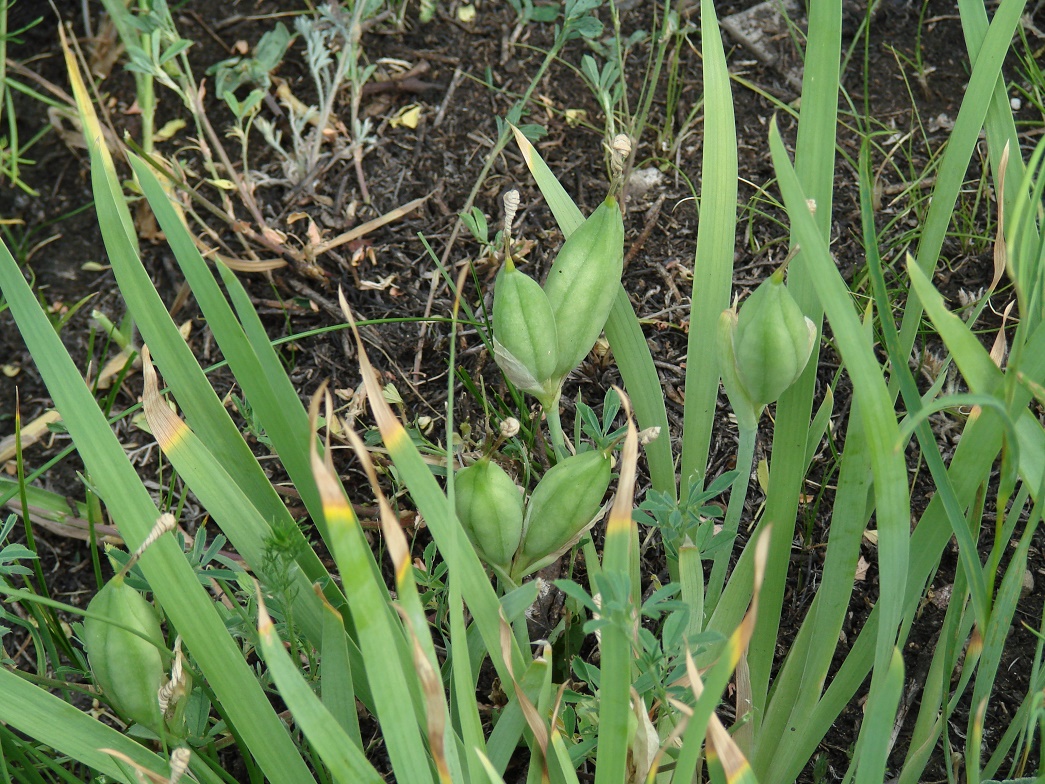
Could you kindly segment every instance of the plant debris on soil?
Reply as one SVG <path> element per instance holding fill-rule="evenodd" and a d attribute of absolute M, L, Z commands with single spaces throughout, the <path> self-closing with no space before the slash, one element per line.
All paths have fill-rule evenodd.
<path fill-rule="evenodd" d="M 447 391 L 449 326 L 416 318 L 449 316 L 454 300 L 436 260 L 446 260 L 448 277 L 474 262 L 473 307 L 490 298 L 499 260 L 482 257 L 482 249 L 457 222 L 498 134 L 498 123 L 525 89 L 552 42 L 551 24 L 518 25 L 509 3 L 484 2 L 470 22 L 461 21 L 456 3 L 440 3 L 435 20 L 422 26 L 410 14 L 402 28 L 390 16 L 369 26 L 361 42 L 366 61 L 378 68 L 362 92 L 361 111 L 371 127 L 359 170 L 348 155 L 297 188 L 279 181 L 279 161 L 260 140 L 250 147 L 250 166 L 270 178 L 253 192 L 266 221 L 298 247 L 316 238 L 325 241 L 413 204 L 391 221 L 315 257 L 309 275 L 293 264 L 241 276 L 273 339 L 310 333 L 280 347 L 303 401 L 326 379 L 347 397 L 360 384 L 354 350 L 341 326 L 340 288 L 358 320 L 390 320 L 365 329 L 371 360 L 402 398 L 401 414 L 440 441 Z M 861 124 L 879 135 L 896 160 L 878 159 L 884 258 L 890 264 L 903 257 L 924 207 L 928 179 L 920 179 L 946 138 L 969 74 L 962 32 L 953 4 L 931 0 L 922 9 L 884 2 L 872 21 L 865 86 L 862 39 L 845 74 L 831 240 L 841 271 L 851 283 L 863 267 L 855 170 Z M 678 94 L 673 117 L 663 90 L 657 94 L 645 134 L 637 147 L 626 200 L 626 286 L 653 352 L 675 434 L 681 430 L 690 292 L 698 215 L 702 124 L 690 112 L 701 100 L 700 55 L 693 35 L 678 47 Z M 72 142 L 79 130 L 56 126 L 31 149 L 21 175 L 37 196 L 0 182 L 0 219 L 11 221 L 3 236 L 55 319 L 78 307 L 60 334 L 82 371 L 98 361 L 100 344 L 89 342 L 91 311 L 99 310 L 117 323 L 125 314 L 92 211 L 87 155 Z M 764 6 L 747 1 L 721 3 L 733 83 L 741 176 L 734 282 L 738 294 L 752 289 L 784 260 L 789 231 L 773 194 L 767 125 L 775 113 L 786 137 L 795 127 L 773 102 L 797 99 L 801 65 L 789 33 L 762 27 L 760 41 L 749 32 L 753 18 L 768 26 Z M 589 213 L 606 194 L 602 110 L 577 71 L 586 46 L 579 40 L 570 43 L 535 89 L 526 121 L 547 129 L 536 147 L 581 208 Z M 250 3 L 184 3 L 174 13 L 180 34 L 194 42 L 188 54 L 199 78 L 216 63 L 253 48 L 290 4 L 263 0 Z M 541 280 L 563 238 L 513 145 L 498 154 L 474 201 L 494 229 L 501 217 L 500 195 L 509 187 L 519 188 L 523 199 L 513 234 L 524 243 L 527 273 Z M 779 646 L 781 658 L 815 594 L 830 505 L 829 447 L 816 458 L 828 488 L 810 487 L 796 530 Z M 1021 602 L 984 729 L 987 749 L 999 738 L 1026 692 L 1043 600 L 1035 588 Z M 8 313 L 0 313 L 0 438 L 13 433 L 16 405 L 23 425 L 44 414 L 51 401 Z M 221 359 L 159 234 L 142 243 L 143 261 L 178 323 L 190 322 L 190 343 L 205 367 Z M 36 537 L 46 575 L 61 600 L 84 607 L 95 584 L 86 543 L 55 528 Z M 981 204 L 974 238 L 949 237 L 937 283 L 948 297 L 982 288 L 991 280 L 992 256 L 990 216 Z M 68 90 L 54 16 L 49 10 L 8 49 L 10 59 L 62 90 Z M 957 563 L 956 547 L 944 560 L 905 653 L 909 684 L 923 679 Z M 118 64 L 99 86 L 99 97 L 117 134 L 140 134 L 133 79 Z M 622 383 L 611 357 L 591 356 L 570 379 L 563 396 L 568 423 L 577 397 L 596 407 L 609 385 Z M 845 772 L 862 715 L 853 704 L 822 745 L 824 776 L 833 781 Z M 496 391 L 504 382 L 473 329 L 458 336 L 457 363 L 473 379 Z M 867 542 L 844 636 L 854 639 L 877 594 L 874 546 Z M 104 30 L 99 7 L 65 0 L 57 8 L 87 52 L 100 45 L 83 34 Z M 723 397 L 708 470 L 713 476 L 734 468 L 736 435 Z M 304 99 L 313 90 L 302 46 L 292 46 L 274 74 Z M 28 138 L 58 119 L 39 101 L 13 93 L 20 137 Z M 44 473 L 46 487 L 74 499 L 84 496 L 75 453 Z M 148 475 L 156 458 L 149 436 L 124 419 L 119 435 Z M 623 34 L 654 29 L 653 3 L 620 2 Z M 27 470 L 35 470 L 69 444 L 67 436 L 52 433 L 26 451 Z M 485 412 L 458 384 L 455 419 L 482 433 Z M 626 79 L 630 96 L 640 93 L 650 43 L 637 44 Z M 115 395 L 115 411 L 134 405 L 141 394 L 141 376 L 130 374 Z M 159 86 L 158 127 L 185 114 L 178 100 Z M 667 581 L 664 555 L 654 541 L 644 555 L 645 576 Z M 177 135 L 157 148 L 192 165 L 194 139 Z M 208 91 L 205 108 L 219 134 L 233 121 L 228 109 Z M 11 30 L 35 19 L 38 6 L 22 2 L 11 11 Z M 915 513 L 922 511 L 932 491 L 923 469 L 915 485 Z M 1040 582 L 1044 565 L 1040 537 L 1030 552 L 1031 577 Z M 362 475 L 348 482 L 360 504 L 373 502 Z M 927 780 L 947 780 L 942 754 L 926 770 Z M 909 731 L 919 694 L 913 688 L 903 696 Z M 211 374 L 219 396 L 233 392 L 231 376 Z M 190 499 L 182 518 L 190 527 L 203 521 Z M 848 412 L 845 383 L 837 385 L 835 411 Z M 697 25 L 696 4 L 682 4 L 682 22 Z M 830 353 L 825 353 L 821 387 L 833 383 Z M 760 506 L 756 490 L 740 533 Z M 348 117 L 347 90 L 334 114 Z M 901 729 L 894 763 L 902 760 L 905 732 Z M 763 436 L 757 456 L 766 459 L 771 445 Z M 415 555 L 427 540 L 419 530 Z"/>

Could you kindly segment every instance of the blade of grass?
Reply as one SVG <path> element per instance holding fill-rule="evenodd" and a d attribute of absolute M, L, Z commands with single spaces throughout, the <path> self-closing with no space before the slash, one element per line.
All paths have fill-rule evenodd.
<path fill-rule="evenodd" d="M 111 264 L 126 302 L 143 336 L 163 363 L 165 374 L 194 429 L 208 434 L 208 452 L 234 476 L 245 497 L 258 499 L 263 505 L 260 515 L 261 525 L 239 527 L 234 543 L 241 551 L 260 553 L 264 546 L 264 538 L 272 531 L 269 520 L 283 522 L 288 531 L 296 527 L 219 399 L 167 311 L 138 257 L 136 236 L 110 153 L 100 142 L 102 137 L 99 123 L 72 54 L 66 49 L 66 62 L 91 157 L 91 176 L 101 230 Z M 297 592 L 297 600 L 303 604 L 298 614 L 306 634 L 317 646 L 320 640 L 318 604 L 311 590 Z M 327 576 L 314 553 L 311 559 L 305 558 L 305 572 L 316 579 Z M 175 236 L 185 235 L 184 225 L 169 225 Z M 161 191 L 155 199 L 169 205 L 167 195 Z M 225 519 L 230 523 L 238 518 L 234 513 Z M 302 535 L 297 534 L 300 544 L 305 545 Z M 260 560 L 254 559 L 253 566 L 260 566 Z M 301 552 L 312 552 L 306 545 Z"/>
<path fill-rule="evenodd" d="M 448 587 L 448 611 L 450 626 L 450 639 L 448 647 L 452 671 L 452 713 L 456 718 L 465 749 L 465 762 L 471 782 L 480 780 L 480 771 L 488 769 L 495 770 L 484 753 L 486 743 L 475 697 L 475 675 L 472 670 L 468 649 L 463 602 L 458 581 L 451 574 Z"/>
<path fill-rule="evenodd" d="M 439 487 L 432 473 L 384 398 L 343 296 L 339 302 L 354 330 L 362 373 L 370 405 L 385 444 L 413 497 L 451 571 L 455 571 L 462 578 L 462 593 L 488 651 L 500 651 L 500 605 L 489 579 L 473 548 L 464 545 L 463 530 L 446 496 Z M 491 660 L 505 684 L 510 684 L 510 672 L 499 655 L 492 655 Z M 517 644 L 513 643 L 511 654 L 512 665 L 522 670 L 524 660 Z"/>
<path fill-rule="evenodd" d="M 240 554 L 264 583 L 275 578 L 266 571 L 266 544 L 256 533 L 268 529 L 266 520 L 225 470 L 224 466 L 202 441 L 171 409 L 159 393 L 158 383 L 149 348 L 143 345 L 141 353 L 144 379 L 143 406 L 146 418 L 160 448 L 189 489 L 193 492 Z M 301 570 L 293 570 L 295 600 L 293 604 L 294 619 L 304 629 L 311 629 L 317 638 L 321 637 L 321 604 L 312 589 L 311 580 Z"/>
<path fill-rule="evenodd" d="M 694 780 L 702 746 L 705 740 L 714 711 L 755 631 L 767 560 L 772 538 L 772 531 L 763 529 L 757 536 L 753 546 L 746 548 L 745 552 L 750 552 L 753 564 L 750 605 L 742 620 L 732 632 L 724 645 L 718 648 L 719 658 L 704 674 L 701 691 L 696 693 L 697 700 L 682 737 L 682 743 L 672 780 L 684 784 Z M 687 650 L 686 658 L 687 670 L 690 674 L 691 689 L 700 677 L 694 677 L 697 668 Z"/>
<path fill-rule="evenodd" d="M 398 780 L 418 782 L 434 781 L 417 719 L 420 709 L 420 687 L 407 649 L 408 642 L 400 620 L 391 610 L 383 583 L 374 579 L 367 560 L 370 549 L 351 505 L 347 500 L 332 464 L 329 447 L 320 458 L 317 444 L 311 450 L 313 472 L 323 501 L 325 517 L 331 538 L 332 553 L 341 575 L 356 631 L 385 744 Z M 321 396 L 318 392 L 313 398 L 309 414 L 311 423 L 318 421 Z"/>
<path fill-rule="evenodd" d="M 449 711 L 441 680 L 437 676 L 439 665 L 429 628 L 429 622 L 419 597 L 409 546 L 400 524 L 382 489 L 369 453 L 360 437 L 351 429 L 347 429 L 346 434 L 363 468 L 379 506 L 379 517 L 385 546 L 392 562 L 397 601 L 394 607 L 403 623 L 411 650 L 413 667 L 419 682 L 424 700 L 429 749 L 441 781 L 461 780 L 461 773 L 456 738 L 447 743 L 446 730 L 449 723 Z M 327 396 L 328 416 L 333 405 Z"/>
<path fill-rule="evenodd" d="M 850 428 L 844 444 L 820 586 L 814 602 L 775 681 L 755 755 L 752 760 L 753 767 L 763 781 L 778 782 L 776 761 L 790 734 L 805 725 L 805 718 L 819 700 L 836 652 L 837 644 L 848 611 L 864 531 L 871 512 L 868 501 L 871 484 L 870 457 L 867 439 Z M 862 392 L 855 388 L 849 421 L 856 423 L 861 420 Z"/>
<path fill-rule="evenodd" d="M 1043 482 L 1039 479 L 1038 498 L 1004 574 L 996 599 L 995 610 L 983 634 L 983 651 L 976 672 L 971 704 L 976 705 L 987 702 L 991 696 L 1000 664 L 1005 651 L 1005 642 L 1010 632 L 1024 584 L 1029 549 L 1041 519 Z M 969 731 L 971 739 L 972 723 L 974 717 L 970 717 Z M 980 773 L 977 765 L 976 774 Z M 979 749 L 975 749 L 978 756 Z"/>
<path fill-rule="evenodd" d="M 252 308 L 240 314 L 248 328 L 239 324 L 163 186 L 146 163 L 130 153 L 128 160 L 218 344 L 306 506 L 318 521 L 320 505 L 307 459 L 307 415 Z M 230 454 L 225 445 L 216 455 L 240 487 L 267 520 L 284 528 L 292 521 L 284 505 L 243 439 L 239 436 L 236 455 Z M 193 416 L 195 392 L 187 405 L 181 399 L 189 390 L 201 389 L 200 379 L 183 380 L 182 372 L 197 374 L 179 354 L 160 365 L 170 382 L 191 426 L 198 432 L 227 434 L 231 420 L 208 409 L 207 417 Z M 300 567 L 312 582 L 320 581 L 327 585 L 327 597 L 336 608 L 345 601 L 310 546 L 297 547 Z M 230 272 L 226 284 L 235 300 L 243 289 Z M 159 345 L 151 344 L 159 362 Z M 208 438 L 208 445 L 217 440 Z M 301 536 L 299 544 L 306 544 Z"/>
<path fill-rule="evenodd" d="M 795 724 L 786 744 L 781 744 L 773 768 L 773 782 L 787 782 L 797 776 L 823 737 L 859 687 L 872 665 L 881 609 L 875 606 L 850 651 L 816 707 Z M 970 419 L 951 461 L 949 472 L 961 506 L 967 506 L 989 472 L 1001 446 L 1003 427 L 993 411 L 985 411 L 982 415 Z M 926 581 L 936 570 L 943 550 L 953 536 L 941 499 L 934 496 L 913 530 L 910 543 L 911 563 L 904 598 L 904 618 L 911 618 L 919 609 Z M 1045 373 L 1045 330 L 1039 328 L 1028 345 L 1024 369 L 1035 378 Z M 1031 394 L 1017 387 L 1012 403 L 1016 408 L 1026 406 Z M 1023 445 L 1020 457 L 1030 471 L 1034 470 L 1028 456 L 1034 451 Z M 745 573 L 746 550 L 736 571 Z M 1044 463 L 1036 476 L 1041 477 Z"/>
<path fill-rule="evenodd" d="M 490 735 L 485 753 L 493 767 L 500 775 L 504 774 L 527 728 L 527 722 L 518 697 L 514 696 L 502 712 Z M 546 682 L 550 682 L 550 663 L 544 657 L 538 656 L 531 661 L 516 682 L 510 678 L 508 682 L 515 685 L 514 691 L 521 691 L 531 703 L 536 703 Z M 496 654 L 492 654 L 491 659 L 496 658 Z"/>
<path fill-rule="evenodd" d="M 136 234 L 110 153 L 101 143 L 101 128 L 72 54 L 66 51 L 67 66 L 91 157 L 91 175 L 102 234 L 113 270 L 132 315 L 146 342 L 152 346 L 155 355 L 164 357 L 163 369 L 193 427 L 211 436 L 211 448 L 222 464 L 233 467 L 257 462 L 214 392 L 160 299 L 138 257 Z M 246 492 L 265 497 L 264 486 L 255 476 L 249 476 L 244 483 Z M 162 199 L 165 203 L 168 198 L 164 192 Z"/>
<path fill-rule="evenodd" d="M 309 781 L 313 780 L 284 728 L 280 723 L 191 568 L 171 537 L 164 537 L 143 555 L 141 567 L 160 602 L 204 671 L 213 678 L 212 684 L 245 743 L 256 751 L 258 763 L 274 781 Z M 126 542 L 133 548 L 141 543 L 159 514 L 99 408 L 6 247 L 0 245 L 0 284 L 16 322 L 94 482 Z M 82 98 L 87 97 L 71 54 L 65 49 L 71 78 L 78 83 Z M 121 219 L 117 216 L 108 231 L 117 232 Z"/>
<path fill-rule="evenodd" d="M 321 700 L 332 716 L 359 750 L 363 750 L 353 682 L 354 669 L 349 653 L 344 621 L 340 613 L 320 595 L 323 605 L 323 632 L 320 665 Z"/>
<path fill-rule="evenodd" d="M 621 587 L 621 591 L 611 598 L 603 589 L 602 603 L 609 606 L 609 622 L 601 627 L 600 650 L 599 721 L 599 741 L 596 762 L 596 784 L 624 782 L 630 734 L 628 727 L 632 719 L 630 698 L 633 675 L 633 649 L 638 644 L 634 638 L 634 617 L 641 609 L 635 593 L 642 587 L 634 584 L 631 565 L 634 543 L 637 538 L 637 527 L 632 514 L 638 452 L 638 431 L 631 415 L 630 403 L 624 394 L 620 393 L 622 403 L 628 416 L 627 431 L 621 455 L 620 472 L 617 491 L 608 517 L 602 563 L 602 579 L 608 587 L 612 582 Z"/>
<path fill-rule="evenodd" d="M 995 185 L 999 187 L 998 175 L 1006 146 L 1012 151 L 1020 149 L 1019 141 L 1004 75 L 999 70 L 990 96 L 985 125 L 991 165 L 995 178 Z M 975 0 L 958 0 L 958 7 L 967 49 L 971 61 L 976 62 L 985 44 L 985 38 L 989 28 L 989 22 L 985 6 Z M 1003 193 L 1005 212 L 1009 212 L 1013 202 L 1017 196 L 1024 170 L 1023 162 L 1020 156 L 1014 154 L 1009 157 L 1008 168 L 1004 189 L 998 188 Z M 1027 235 L 1025 247 L 1030 247 L 1038 238 L 1036 233 Z"/>
<path fill-rule="evenodd" d="M 857 767 L 856 784 L 877 784 L 884 781 L 894 719 L 904 686 L 904 668 L 903 659 L 898 649 L 894 648 L 879 699 L 868 703 L 868 708 L 864 715 L 863 728 L 853 756 L 854 763 Z"/>

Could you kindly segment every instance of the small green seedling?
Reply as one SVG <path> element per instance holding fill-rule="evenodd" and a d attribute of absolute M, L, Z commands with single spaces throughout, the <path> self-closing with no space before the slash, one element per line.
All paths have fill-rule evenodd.
<path fill-rule="evenodd" d="M 215 76 L 215 91 L 230 107 L 237 117 L 243 117 L 257 107 L 271 87 L 270 73 L 280 65 L 293 39 L 292 33 L 279 21 L 274 28 L 263 35 L 255 48 L 252 57 L 235 57 L 221 61 L 208 69 L 207 74 Z M 240 101 L 235 96 L 236 91 L 245 85 L 253 88 L 247 97 Z"/>

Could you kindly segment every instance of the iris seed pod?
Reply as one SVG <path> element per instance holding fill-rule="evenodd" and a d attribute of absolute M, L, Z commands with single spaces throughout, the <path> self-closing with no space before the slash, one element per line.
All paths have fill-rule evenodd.
<path fill-rule="evenodd" d="M 603 329 L 618 292 L 623 270 L 623 221 L 615 198 L 610 196 L 565 241 L 549 272 L 544 289 L 553 310 L 558 339 L 557 375 L 563 377 L 579 365 L 591 350 Z"/>
<path fill-rule="evenodd" d="M 808 362 L 817 334 L 816 327 L 803 313 L 783 282 L 783 271 L 778 271 L 760 285 L 741 307 L 733 336 L 733 345 L 736 373 L 749 399 L 760 408 L 777 400 L 800 376 Z"/>
<path fill-rule="evenodd" d="M 456 513 L 461 523 L 480 556 L 490 565 L 508 569 L 521 541 L 523 520 L 523 501 L 521 491 L 502 468 L 488 458 L 484 458 L 456 473 L 454 481 Z"/>
<path fill-rule="evenodd" d="M 560 552 L 571 544 L 594 518 L 602 503 L 611 479 L 611 459 L 600 451 L 595 450 L 568 457 L 550 469 L 539 482 L 529 498 L 524 517 L 522 546 L 513 571 L 517 576 L 524 576 L 529 568 Z"/>
<path fill-rule="evenodd" d="M 717 339 L 720 370 L 724 389 L 742 431 L 755 429 L 763 407 L 755 404 L 749 397 L 738 374 L 735 355 L 734 342 L 738 317 L 735 308 L 729 308 L 720 315 Z"/>
<path fill-rule="evenodd" d="M 87 611 L 99 617 L 87 617 L 84 621 L 84 643 L 96 685 L 120 714 L 159 733 L 162 728 L 162 718 L 157 695 L 165 675 L 162 651 L 165 644 L 157 614 L 153 606 L 137 591 L 125 583 L 122 576 L 117 575 L 104 586 L 89 603 Z M 136 630 L 149 639 L 144 639 L 122 627 Z"/>
<path fill-rule="evenodd" d="M 536 281 L 515 268 L 512 258 L 508 256 L 495 284 L 493 323 L 493 341 L 495 360 L 508 379 L 522 391 L 535 396 L 543 403 L 552 399 L 557 392 L 560 381 L 556 376 L 558 342 L 554 315 L 547 295 Z"/>

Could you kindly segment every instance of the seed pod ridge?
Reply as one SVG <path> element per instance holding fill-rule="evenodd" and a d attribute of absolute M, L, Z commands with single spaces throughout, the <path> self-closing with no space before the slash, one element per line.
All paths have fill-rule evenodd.
<path fill-rule="evenodd" d="M 591 350 L 603 329 L 618 293 L 623 269 L 623 221 L 615 198 L 610 196 L 565 241 L 548 274 L 544 289 L 553 310 L 558 339 L 557 375 L 564 376 L 576 368 Z"/>
<path fill-rule="evenodd" d="M 518 575 L 525 574 L 530 567 L 560 552 L 571 545 L 596 515 L 602 503 L 611 479 L 611 462 L 609 457 L 600 451 L 596 450 L 571 456 L 551 468 L 539 482 L 529 498 L 524 516 L 522 545 L 513 571 Z"/>
<path fill-rule="evenodd" d="M 795 382 L 806 366 L 816 337 L 816 326 L 805 316 L 783 282 L 783 273 L 778 271 L 759 286 L 740 309 L 734 337 L 735 362 L 738 376 L 752 402 L 759 406 L 764 406 L 777 400 L 783 392 Z"/>
<path fill-rule="evenodd" d="M 523 520 L 523 499 L 519 488 L 501 467 L 488 458 L 484 458 L 457 472 L 454 480 L 455 506 L 458 518 L 481 558 L 491 565 L 508 569 L 521 541 Z"/>
<path fill-rule="evenodd" d="M 493 341 L 495 360 L 508 379 L 522 391 L 533 395 L 543 402 L 556 392 L 559 385 L 556 374 L 558 341 L 554 316 L 548 297 L 537 282 L 517 269 L 509 256 L 495 283 L 493 325 Z"/>

